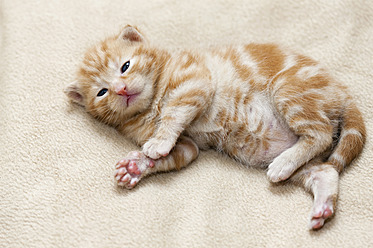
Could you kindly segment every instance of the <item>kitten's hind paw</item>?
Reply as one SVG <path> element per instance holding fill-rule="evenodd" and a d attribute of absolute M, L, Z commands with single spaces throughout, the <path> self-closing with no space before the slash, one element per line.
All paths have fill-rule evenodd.
<path fill-rule="evenodd" d="M 312 210 L 311 217 L 310 225 L 310 229 L 316 230 L 322 228 L 324 225 L 325 221 L 333 216 L 334 212 L 334 204 L 333 199 L 334 198 L 330 197 L 324 201 L 319 201 L 315 202 Z"/>
<path fill-rule="evenodd" d="M 118 186 L 123 186 L 127 188 L 127 189 L 131 189 L 136 186 L 139 181 L 140 181 L 142 177 L 149 173 L 150 168 L 154 167 L 154 161 L 146 157 L 143 153 L 135 151 L 136 152 L 130 152 L 125 158 L 121 160 L 117 163 L 116 168 L 114 175 L 115 179 L 117 182 Z"/>

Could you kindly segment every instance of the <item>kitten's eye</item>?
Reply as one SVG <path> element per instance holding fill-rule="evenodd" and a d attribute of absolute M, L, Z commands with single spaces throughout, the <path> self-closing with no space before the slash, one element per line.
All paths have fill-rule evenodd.
<path fill-rule="evenodd" d="M 103 96 L 105 94 L 107 94 L 105 93 L 109 90 L 105 88 L 104 88 L 102 89 L 98 92 L 97 96 Z"/>
<path fill-rule="evenodd" d="M 127 61 L 126 64 L 125 62 L 121 68 L 121 72 L 122 74 L 128 69 L 130 65 L 130 61 Z"/>

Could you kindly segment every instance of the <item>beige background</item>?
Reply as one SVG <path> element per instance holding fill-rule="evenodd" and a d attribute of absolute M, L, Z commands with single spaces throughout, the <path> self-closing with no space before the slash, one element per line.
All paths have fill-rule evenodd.
<path fill-rule="evenodd" d="M 0 247 L 286 247 L 373 247 L 373 173 L 372 156 L 373 30 L 373 2 L 352 0 L 332 1 L 278 1 L 264 0 L 258 1 L 142 0 L 79 1 L 75 0 L 54 1 L 44 0 L 36 1 L 2 0 L 0 4 L 0 187 Z M 287 184 L 274 186 L 269 183 L 263 171 L 247 168 L 213 151 L 203 152 L 194 163 L 182 171 L 156 175 L 144 180 L 132 191 L 116 188 L 112 177 L 114 164 L 129 151 L 137 148 L 112 129 L 94 120 L 80 108 L 67 102 L 62 90 L 72 79 L 79 60 L 87 47 L 109 34 L 113 34 L 127 23 L 137 25 L 153 43 L 172 48 L 199 46 L 220 43 L 242 43 L 252 41 L 273 41 L 292 47 L 321 61 L 335 77 L 348 85 L 365 117 L 368 130 L 368 141 L 363 153 L 341 177 L 339 202 L 336 217 L 319 232 L 310 232 L 307 228 L 312 198 L 301 189 Z"/>

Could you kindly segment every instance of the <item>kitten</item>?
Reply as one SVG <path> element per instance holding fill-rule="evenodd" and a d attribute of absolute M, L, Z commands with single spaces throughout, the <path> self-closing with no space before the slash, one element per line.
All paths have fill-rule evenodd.
<path fill-rule="evenodd" d="M 338 191 L 339 174 L 362 150 L 366 135 L 362 117 L 346 88 L 331 78 L 319 64 L 307 57 L 285 50 L 274 44 L 251 44 L 240 46 L 229 46 L 201 51 L 187 51 L 171 52 L 151 46 L 136 27 L 126 26 L 120 34 L 106 39 L 89 50 L 86 54 L 77 74 L 76 80 L 66 90 L 67 95 L 75 102 L 85 107 L 88 112 L 100 120 L 114 127 L 141 147 L 142 151 L 131 152 L 116 165 L 115 178 L 120 186 L 132 188 L 145 176 L 155 172 L 179 169 L 191 163 L 198 155 L 200 149 L 214 148 L 225 153 L 244 164 L 266 168 L 268 177 L 273 183 L 288 179 L 302 185 L 315 195 L 310 224 L 311 229 L 319 229 L 324 225 L 324 221 L 334 214 Z"/>

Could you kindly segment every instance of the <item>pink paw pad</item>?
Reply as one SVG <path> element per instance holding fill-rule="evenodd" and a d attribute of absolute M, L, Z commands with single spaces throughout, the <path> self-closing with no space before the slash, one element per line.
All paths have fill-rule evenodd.
<path fill-rule="evenodd" d="M 132 161 L 128 164 L 127 169 L 127 170 L 130 174 L 139 175 L 141 174 L 141 171 L 139 170 L 135 161 Z"/>
<path fill-rule="evenodd" d="M 313 211 L 313 213 L 311 217 L 310 228 L 315 230 L 319 229 L 324 226 L 325 221 L 333 215 L 333 209 L 332 204 L 330 201 L 326 201 L 325 203 L 317 205 Z"/>
<path fill-rule="evenodd" d="M 124 186 L 129 189 L 133 188 L 139 182 L 142 177 L 145 170 L 150 167 L 151 168 L 155 166 L 155 162 L 139 152 L 135 151 L 136 152 L 130 152 L 125 159 L 120 160 L 116 165 L 116 169 L 114 175 L 115 178 L 119 186 Z"/>
<path fill-rule="evenodd" d="M 312 219 L 311 222 L 311 228 L 315 230 L 320 229 L 322 226 L 323 228 L 324 223 L 324 219 L 320 218 L 321 219 Z"/>
<path fill-rule="evenodd" d="M 119 186 L 124 186 L 129 189 L 134 187 L 140 179 L 141 175 L 141 172 L 138 167 L 135 161 L 131 161 L 126 159 L 119 161 L 116 167 L 115 175 L 114 176 Z"/>
<path fill-rule="evenodd" d="M 330 217 L 331 215 L 332 217 L 333 211 L 327 207 L 324 212 L 322 216 L 324 219 L 325 217 L 325 219 Z"/>

